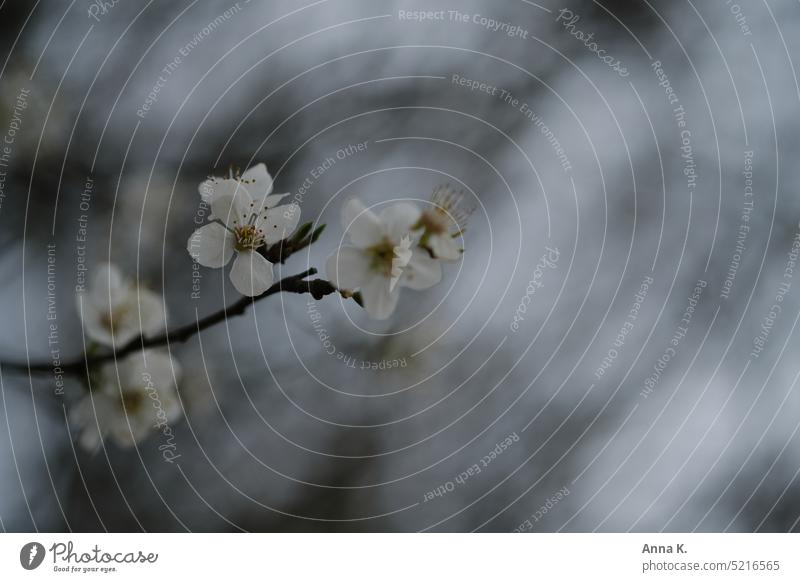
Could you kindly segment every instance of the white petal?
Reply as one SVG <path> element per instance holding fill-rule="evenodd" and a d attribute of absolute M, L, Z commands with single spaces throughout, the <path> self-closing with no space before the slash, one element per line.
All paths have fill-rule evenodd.
<path fill-rule="evenodd" d="M 137 443 L 143 441 L 151 435 L 159 430 L 158 423 L 165 421 L 163 414 L 159 420 L 159 412 L 157 408 L 153 406 L 152 402 L 148 397 L 148 401 L 133 413 L 128 415 L 128 419 L 130 424 L 130 430 L 133 436 L 134 441 Z"/>
<path fill-rule="evenodd" d="M 78 310 L 79 314 L 82 314 L 82 321 L 87 337 L 96 342 L 106 346 L 112 346 L 113 342 L 109 328 L 104 322 L 108 319 L 109 309 L 107 303 L 93 303 L 90 298 L 83 295 L 82 308 L 79 303 Z"/>
<path fill-rule="evenodd" d="M 175 380 L 181 373 L 181 369 L 177 361 L 173 360 L 166 352 L 159 350 L 148 350 L 144 352 L 137 352 L 118 363 L 119 387 L 112 385 L 113 395 L 108 396 L 119 400 L 120 391 L 125 394 L 137 394 L 144 399 L 144 403 L 134 410 L 124 410 L 120 405 L 108 425 L 112 436 L 121 446 L 129 446 L 146 438 L 154 429 L 159 420 L 159 408 L 163 408 L 166 420 L 173 420 L 179 416 L 174 410 L 177 399 Z"/>
<path fill-rule="evenodd" d="M 87 426 L 94 421 L 95 417 L 92 408 L 91 401 L 91 397 L 87 394 L 80 399 L 77 404 L 71 407 L 68 414 L 71 422 L 81 427 Z"/>
<path fill-rule="evenodd" d="M 456 238 L 454 238 L 449 234 L 444 234 L 440 235 L 432 235 L 427 242 L 436 258 L 443 260 L 459 260 L 462 256 L 462 249 L 458 243 Z"/>
<path fill-rule="evenodd" d="M 327 259 L 326 268 L 327 275 L 330 281 L 335 287 L 345 290 L 356 290 L 366 282 L 370 274 L 370 258 L 362 250 L 351 247 L 342 247 Z"/>
<path fill-rule="evenodd" d="M 138 351 L 121 360 L 115 362 L 109 362 L 108 366 L 105 370 L 108 374 L 104 377 L 112 379 L 109 383 L 111 385 L 109 393 L 117 395 L 121 392 L 135 391 L 141 389 L 143 381 L 142 375 L 145 371 L 144 358 L 143 352 Z M 116 382 L 119 377 L 119 383 Z"/>
<path fill-rule="evenodd" d="M 142 440 L 145 435 L 133 433 L 136 429 L 132 422 L 130 427 L 124 419 L 120 419 L 109 428 L 109 436 L 113 439 L 116 444 L 122 448 L 132 448 L 138 441 Z"/>
<path fill-rule="evenodd" d="M 113 405 L 109 399 L 102 392 L 96 392 L 91 395 L 84 396 L 77 405 L 71 408 L 69 414 L 70 421 L 77 426 L 80 432 L 79 443 L 86 451 L 93 452 L 98 449 L 102 441 L 102 435 L 98 423 L 103 423 L 105 419 L 109 418 Z"/>
<path fill-rule="evenodd" d="M 254 198 L 271 193 L 273 188 L 273 180 L 264 163 L 260 163 L 246 170 L 241 177 L 242 181 L 250 194 Z"/>
<path fill-rule="evenodd" d="M 136 371 L 131 377 L 131 381 L 141 384 L 142 380 L 142 375 L 145 373 L 149 374 L 156 390 L 160 392 L 168 393 L 174 391 L 174 380 L 180 378 L 181 372 L 181 368 L 178 362 L 169 356 L 169 354 L 163 351 L 150 349 L 146 351 L 144 355 L 140 351 L 136 358 L 132 360 L 132 367 L 131 371 Z"/>
<path fill-rule="evenodd" d="M 396 307 L 399 296 L 399 286 L 390 291 L 390 279 L 382 276 L 375 276 L 366 283 L 361 289 L 361 293 L 363 300 L 365 309 L 371 318 L 382 320 L 386 319 L 392 314 Z"/>
<path fill-rule="evenodd" d="M 430 257 L 427 252 L 419 248 L 415 248 L 411 259 L 404 270 L 401 284 L 406 287 L 417 290 L 421 290 L 426 289 L 436 284 L 441 280 L 442 274 L 440 262 Z"/>
<path fill-rule="evenodd" d="M 263 256 L 256 252 L 250 251 L 239 253 L 234 261 L 232 269 L 230 273 L 230 278 L 235 288 L 243 295 L 251 297 L 260 295 L 266 291 L 273 283 L 272 263 L 266 260 Z"/>
<path fill-rule="evenodd" d="M 98 390 L 90 396 L 89 406 L 91 407 L 90 412 L 94 415 L 92 421 L 101 425 L 101 431 L 105 423 L 112 422 L 119 417 L 120 410 L 119 401 L 119 392 L 116 382 L 116 378 L 111 382 L 106 380 L 104 385 Z"/>
<path fill-rule="evenodd" d="M 103 262 L 95 266 L 94 283 L 98 286 L 105 288 L 120 289 L 123 285 L 124 279 L 119 268 L 113 263 Z"/>
<path fill-rule="evenodd" d="M 301 213 L 299 205 L 293 204 L 289 204 L 262 211 L 261 215 L 256 221 L 256 227 L 263 231 L 263 235 L 267 244 L 274 244 L 286 238 L 292 234 L 296 228 L 299 222 Z"/>
<path fill-rule="evenodd" d="M 198 187 L 198 191 L 201 197 L 204 202 L 209 203 L 213 197 L 214 193 L 214 187 L 216 180 L 215 178 L 210 178 L 200 183 Z"/>
<path fill-rule="evenodd" d="M 85 427 L 81 432 L 79 443 L 84 450 L 88 452 L 94 452 L 98 450 L 102 442 L 102 438 L 97 425 L 92 424 Z"/>
<path fill-rule="evenodd" d="M 379 243 L 385 235 L 385 231 L 381 222 L 375 214 L 364 206 L 358 199 L 351 199 L 344 205 L 342 220 L 346 233 L 355 246 L 365 248 Z"/>
<path fill-rule="evenodd" d="M 83 302 L 83 323 L 87 337 L 96 342 L 108 346 L 120 346 L 141 335 L 135 300 L 128 299 L 119 303 L 111 310 L 107 303 L 93 304 L 87 301 Z M 113 334 L 111 328 L 113 324 Z"/>
<path fill-rule="evenodd" d="M 174 395 L 164 396 L 162 403 L 168 422 L 176 422 L 183 414 L 183 409 L 178 398 Z"/>
<path fill-rule="evenodd" d="M 254 166 L 252 166 L 243 173 L 241 177 L 244 180 L 271 180 L 271 176 L 268 172 L 266 165 L 263 163 L 259 163 Z"/>
<path fill-rule="evenodd" d="M 419 220 L 421 213 L 419 209 L 414 205 L 407 202 L 402 202 L 393 204 L 382 211 L 380 215 L 380 219 L 384 226 L 388 235 L 392 241 L 399 242 L 402 237 L 410 234 L 412 226 Z"/>
<path fill-rule="evenodd" d="M 118 267 L 112 263 L 101 263 L 96 266 L 90 289 L 90 299 L 95 302 L 109 304 L 114 305 L 123 300 L 128 288 L 127 283 Z"/>
<path fill-rule="evenodd" d="M 253 200 L 246 190 L 239 188 L 234 195 L 224 195 L 214 198 L 211 203 L 211 207 L 214 218 L 221 220 L 228 228 L 233 228 L 249 221 L 251 214 L 257 213 L 258 209 L 255 209 L 255 205 Z"/>
<path fill-rule="evenodd" d="M 219 223 L 210 223 L 195 231 L 188 241 L 187 250 L 194 260 L 205 267 L 214 268 L 222 267 L 230 261 L 234 251 L 234 236 Z"/>
<path fill-rule="evenodd" d="M 165 351 L 156 349 L 148 349 L 148 350 L 136 352 L 119 363 L 118 368 L 121 383 L 125 392 L 147 391 L 151 388 L 147 380 L 152 384 L 152 389 L 161 394 L 167 395 L 175 392 L 175 380 L 180 378 L 182 372 L 180 364 Z"/>
<path fill-rule="evenodd" d="M 223 179 L 215 177 L 211 177 L 200 184 L 198 188 L 201 198 L 205 202 L 209 204 L 217 197 L 225 195 L 233 195 L 236 191 L 238 187 L 238 181 L 231 179 Z"/>
<path fill-rule="evenodd" d="M 281 194 L 273 194 L 269 195 L 253 196 L 253 200 L 255 203 L 255 208 L 259 210 L 274 208 L 278 203 L 291 193 L 283 193 Z"/>
<path fill-rule="evenodd" d="M 171 369 L 173 383 L 176 382 L 180 382 L 183 375 L 183 369 L 178 360 L 171 358 L 167 356 L 169 360 L 170 369 Z"/>
<path fill-rule="evenodd" d="M 138 303 L 141 322 L 141 334 L 146 336 L 153 335 L 163 330 L 166 326 L 166 319 L 165 306 L 161 296 L 147 289 L 139 288 L 138 295 L 135 300 Z"/>
<path fill-rule="evenodd" d="M 126 317 L 123 321 L 114 320 L 113 342 L 118 347 L 126 344 L 132 340 L 140 336 L 141 332 L 139 328 L 138 320 L 134 312 Z"/>

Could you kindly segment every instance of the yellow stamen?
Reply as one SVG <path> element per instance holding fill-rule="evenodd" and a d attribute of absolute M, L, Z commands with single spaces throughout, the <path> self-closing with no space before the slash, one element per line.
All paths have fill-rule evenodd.
<path fill-rule="evenodd" d="M 235 239 L 235 249 L 240 252 L 256 250 L 265 244 L 263 232 L 261 229 L 257 229 L 254 224 L 247 224 L 235 227 L 234 226 L 233 231 Z"/>

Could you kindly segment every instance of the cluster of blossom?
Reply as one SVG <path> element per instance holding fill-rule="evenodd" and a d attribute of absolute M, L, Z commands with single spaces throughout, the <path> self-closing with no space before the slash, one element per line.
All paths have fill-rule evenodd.
<path fill-rule="evenodd" d="M 166 329 L 166 312 L 162 297 L 124 277 L 115 265 L 98 265 L 87 292 L 78 296 L 78 308 L 91 346 L 87 353 L 98 347 L 111 348 L 114 360 L 88 368 L 89 391 L 69 414 L 81 431 L 80 442 L 87 449 L 96 450 L 107 436 L 122 446 L 133 446 L 156 429 L 179 418 L 183 409 L 177 388 L 182 368 L 164 349 L 145 349 L 117 359 L 115 351 L 142 337 L 150 337 Z M 463 194 L 446 186 L 435 189 L 430 204 L 422 208 L 407 202 L 392 203 L 377 214 L 354 198 L 343 205 L 343 225 L 350 244 L 342 246 L 327 259 L 327 273 L 331 283 L 344 297 L 357 297 L 370 317 L 386 320 L 396 308 L 401 288 L 425 290 L 441 281 L 442 262 L 459 260 L 464 252 L 460 243 L 470 211 L 463 206 Z M 300 208 L 295 204 L 278 205 L 287 194 L 273 194 L 273 180 L 264 164 L 259 164 L 240 174 L 232 172 L 227 178 L 212 177 L 200 184 L 200 196 L 210 207 L 209 223 L 196 230 L 189 239 L 187 249 L 196 262 L 208 268 L 221 268 L 233 261 L 229 276 L 234 288 L 244 296 L 256 297 L 265 293 L 274 283 L 272 251 L 293 242 L 298 244 L 288 254 L 315 241 L 323 226 L 309 236 L 311 224 L 298 228 Z"/>
<path fill-rule="evenodd" d="M 396 308 L 401 288 L 406 287 L 417 290 L 430 288 L 441 280 L 441 262 L 459 260 L 463 252 L 459 240 L 471 211 L 464 207 L 462 193 L 445 186 L 435 189 L 429 205 L 422 209 L 408 202 L 394 203 L 377 214 L 354 198 L 344 205 L 342 222 L 351 244 L 338 249 L 327 261 L 327 273 L 331 283 L 346 295 L 359 293 L 369 317 L 387 319 Z M 300 209 L 296 204 L 278 205 L 287 194 L 272 194 L 273 181 L 264 164 L 258 164 L 240 175 L 231 173 L 228 178 L 210 178 L 200 186 L 201 197 L 211 208 L 210 223 L 195 231 L 189 239 L 188 251 L 200 265 L 212 268 L 222 268 L 237 254 L 229 276 L 234 286 L 245 297 L 263 294 L 273 283 L 272 265 L 265 256 L 266 249 L 283 241 L 296 229 L 300 218 Z"/>
<path fill-rule="evenodd" d="M 332 284 L 343 291 L 360 293 L 365 310 L 374 319 L 387 319 L 397 306 L 401 287 L 417 290 L 428 289 L 440 281 L 442 276 L 441 262 L 460 260 L 464 249 L 458 244 L 471 211 L 463 207 L 463 194 L 446 186 L 435 189 L 430 204 L 422 208 L 408 202 L 393 203 L 377 214 L 355 199 L 348 200 L 343 211 L 342 222 L 351 244 L 340 248 L 327 259 L 327 274 Z"/>

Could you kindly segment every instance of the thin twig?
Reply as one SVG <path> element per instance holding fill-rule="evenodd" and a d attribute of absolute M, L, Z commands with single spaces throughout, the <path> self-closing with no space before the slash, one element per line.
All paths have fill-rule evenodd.
<path fill-rule="evenodd" d="M 243 297 L 228 307 L 184 326 L 149 337 L 140 336 L 130 341 L 123 346 L 111 352 L 88 356 L 84 354 L 78 359 L 60 364 L 60 368 L 66 373 L 83 371 L 98 364 L 124 357 L 137 351 L 186 341 L 200 332 L 225 320 L 229 317 L 243 314 L 247 307 L 262 299 L 281 292 L 302 294 L 308 293 L 318 300 L 338 291 L 330 282 L 321 279 L 305 280 L 318 273 L 316 269 L 312 268 L 305 272 L 285 278 L 273 285 L 262 294 L 256 297 Z M 52 372 L 54 368 L 52 363 L 7 362 L 0 364 L 1 369 L 29 372 Z"/>

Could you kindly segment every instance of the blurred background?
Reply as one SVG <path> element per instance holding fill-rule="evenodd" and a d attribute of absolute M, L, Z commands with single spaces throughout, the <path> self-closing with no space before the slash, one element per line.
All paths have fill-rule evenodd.
<path fill-rule="evenodd" d="M 110 259 L 164 297 L 170 327 L 183 325 L 238 299 L 223 270 L 194 270 L 185 240 L 204 218 L 197 187 L 207 176 L 266 162 L 278 192 L 290 192 L 306 219 L 329 225 L 319 242 L 275 270 L 280 277 L 319 267 L 342 240 L 341 207 L 352 195 L 372 204 L 427 197 L 440 182 L 462 188 L 475 210 L 466 233 L 464 261 L 447 265 L 442 283 L 425 293 L 406 290 L 392 319 L 372 322 L 358 306 L 337 297 L 276 296 L 170 350 L 185 370 L 180 385 L 183 419 L 174 424 L 177 462 L 164 462 L 157 435 L 128 450 L 109 442 L 97 453 L 82 451 L 66 413 L 83 391 L 80 378 L 71 377 L 59 396 L 52 375 L 0 370 L 0 525 L 6 531 L 796 531 L 800 528 L 798 344 L 800 289 L 795 240 L 800 230 L 798 139 L 800 9 L 793 3 L 598 1 L 409 1 L 323 0 L 306 3 L 279 1 L 0 2 L 0 242 L 0 361 L 48 359 L 48 248 L 55 248 L 51 279 L 63 358 L 80 356 L 83 337 L 74 304 L 81 228 L 86 227 L 87 269 Z"/>

